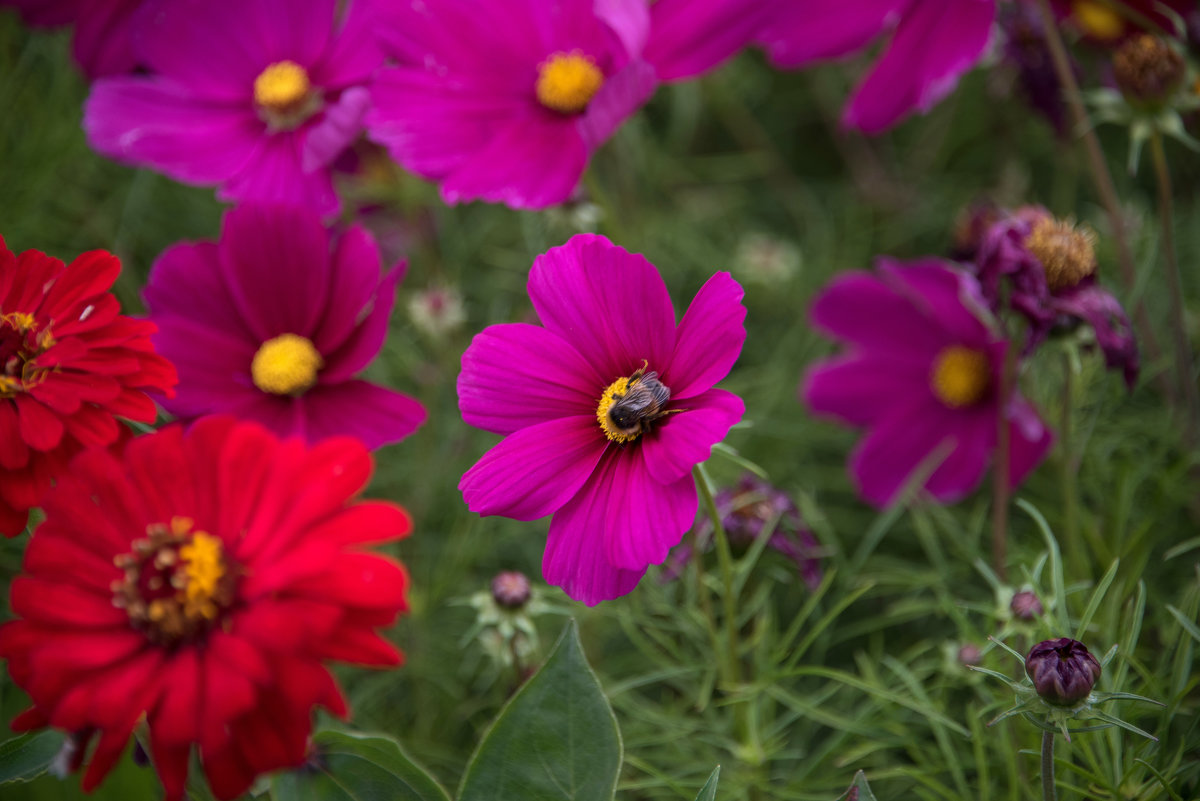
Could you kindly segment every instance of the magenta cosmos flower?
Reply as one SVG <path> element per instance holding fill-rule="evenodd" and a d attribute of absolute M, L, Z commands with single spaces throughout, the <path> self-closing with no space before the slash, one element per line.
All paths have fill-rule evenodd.
<path fill-rule="evenodd" d="M 72 55 L 85 74 L 90 78 L 131 72 L 136 65 L 131 36 L 131 22 L 134 12 L 144 0 L 0 0 L 0 7 L 14 7 L 30 25 L 56 27 L 71 24 L 75 26 L 72 42 Z"/>
<path fill-rule="evenodd" d="M 133 45 L 138 60 L 150 74 L 98 80 L 85 106 L 84 126 L 91 146 L 106 156 L 135 165 L 150 167 L 184 183 L 219 186 L 220 199 L 301 203 L 329 215 L 340 206 L 332 185 L 330 165 L 358 135 L 369 98 L 365 83 L 382 61 L 370 34 L 371 17 L 362 1 L 351 3 L 339 23 L 336 0 L 309 0 L 300 4 L 281 0 L 146 0 L 133 19 Z"/>
<path fill-rule="evenodd" d="M 694 521 L 699 501 L 691 470 L 743 415 L 744 405 L 736 395 L 712 387 L 730 371 L 744 342 L 742 288 L 726 273 L 717 273 L 700 289 L 679 325 L 663 280 L 653 265 L 596 235 L 581 235 L 537 258 L 531 270 L 527 289 L 542 325 L 506 324 L 491 326 L 476 336 L 463 357 L 457 390 L 465 422 L 505 437 L 463 476 L 459 486 L 471 511 L 529 521 L 553 514 L 543 561 L 544 578 L 590 606 L 631 592 L 649 564 L 661 563 Z"/>
<path fill-rule="evenodd" d="M 373 238 L 358 225 L 333 238 L 309 208 L 249 204 L 226 213 L 220 242 L 180 243 L 167 250 L 154 264 L 143 296 L 158 330 L 153 339 L 158 351 L 176 364 L 181 378 L 175 399 L 163 400 L 166 409 L 186 421 L 214 413 L 227 413 L 259 422 L 280 436 L 299 435 L 312 442 L 339 435 L 355 436 L 371 449 L 405 438 L 423 422 L 426 413 L 417 400 L 353 377 L 376 356 L 383 344 L 403 264 L 381 277 L 381 259 Z"/>
<path fill-rule="evenodd" d="M 774 64 L 791 70 L 818 61 L 844 57 L 859 51 L 881 36 L 892 34 L 888 46 L 866 78 L 860 83 L 844 112 L 842 124 L 872 134 L 882 132 L 913 112 L 926 113 L 954 88 L 959 78 L 981 58 L 988 42 L 996 10 L 995 0 L 816 0 L 771 3 L 775 14 L 759 37 Z"/>
<path fill-rule="evenodd" d="M 1014 391 L 1005 403 L 999 390 L 1008 344 L 984 320 L 989 318 L 979 285 L 972 276 L 932 258 L 907 265 L 883 258 L 874 273 L 855 271 L 839 276 L 816 298 L 811 314 L 812 323 L 848 345 L 845 354 L 812 366 L 805 379 L 801 395 L 812 410 L 869 430 L 853 454 L 849 468 L 861 494 L 871 503 L 883 507 L 895 500 L 918 468 L 933 469 L 923 488 L 941 503 L 952 502 L 972 491 L 979 483 L 997 445 L 999 416 L 1002 405 L 1010 430 L 1010 480 L 1015 486 L 1044 458 L 1053 437 L 1030 404 Z"/>
<path fill-rule="evenodd" d="M 369 132 L 403 167 L 440 184 L 446 202 L 480 199 L 520 208 L 542 208 L 567 201 L 578 185 L 591 154 L 652 95 L 658 80 L 677 80 L 703 72 L 731 55 L 756 32 L 759 16 L 735 13 L 740 6 L 758 7 L 743 0 L 664 0 L 651 6 L 644 0 L 442 0 L 396 3 L 381 11 L 381 31 L 385 49 L 399 64 L 382 71 L 372 90 L 372 108 L 367 117 Z"/>

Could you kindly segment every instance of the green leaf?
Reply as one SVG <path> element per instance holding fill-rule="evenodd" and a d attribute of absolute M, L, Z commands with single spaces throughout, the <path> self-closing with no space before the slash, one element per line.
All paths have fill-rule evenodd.
<path fill-rule="evenodd" d="M 715 801 L 720 771 L 720 765 L 718 765 L 710 775 L 704 786 L 701 789 L 695 801 Z"/>
<path fill-rule="evenodd" d="M 458 801 L 612 801 L 623 756 L 618 725 L 598 680 L 587 663 L 578 636 L 576 624 L 571 621 L 544 665 L 507 704 L 483 739 L 467 767 Z"/>
<path fill-rule="evenodd" d="M 322 731 L 313 737 L 318 756 L 304 767 L 275 775 L 271 785 L 271 797 L 277 801 L 450 801 L 447 793 L 430 775 L 407 756 L 396 741 L 381 735 L 366 735 L 335 731 Z"/>
<path fill-rule="evenodd" d="M 62 746 L 64 735 L 51 729 L 22 735 L 0 743 L 0 784 L 19 781 L 29 781 L 44 773 Z"/>

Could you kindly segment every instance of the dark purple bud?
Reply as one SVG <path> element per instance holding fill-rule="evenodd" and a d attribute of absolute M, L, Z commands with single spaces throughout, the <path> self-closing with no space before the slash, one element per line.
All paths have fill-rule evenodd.
<path fill-rule="evenodd" d="M 959 662 L 963 665 L 978 665 L 982 659 L 982 654 L 979 648 L 975 644 L 968 643 L 961 646 L 958 651 L 957 657 Z"/>
<path fill-rule="evenodd" d="M 1022 591 L 1015 594 L 1011 600 L 1010 607 L 1012 614 L 1018 619 L 1024 621 L 1033 621 L 1044 612 L 1043 606 L 1036 594 L 1031 591 Z"/>
<path fill-rule="evenodd" d="M 1025 664 L 1026 671 L 1040 697 L 1049 704 L 1067 707 L 1075 706 L 1090 694 L 1102 671 L 1101 665 L 1081 642 L 1068 638 L 1059 638 L 1038 643 L 1030 651 Z"/>
<path fill-rule="evenodd" d="M 491 584 L 491 590 L 493 598 L 498 605 L 510 609 L 519 609 L 527 603 L 531 595 L 531 586 L 529 580 L 524 574 L 514 571 L 504 571 L 494 577 Z"/>

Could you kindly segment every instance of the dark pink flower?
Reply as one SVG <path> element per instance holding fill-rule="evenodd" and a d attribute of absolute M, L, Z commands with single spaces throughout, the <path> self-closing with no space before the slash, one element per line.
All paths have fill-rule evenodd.
<path fill-rule="evenodd" d="M 174 399 L 163 401 L 170 412 L 186 420 L 223 412 L 259 422 L 280 436 L 301 436 L 312 442 L 339 435 L 356 437 L 371 449 L 405 438 L 424 421 L 425 411 L 415 399 L 353 377 L 370 363 L 383 345 L 403 264 L 381 277 L 380 255 L 372 237 L 358 225 L 332 238 L 313 211 L 298 207 L 246 205 L 226 213 L 220 242 L 180 243 L 167 250 L 154 265 L 143 297 L 158 328 L 154 341 L 160 353 L 176 362 L 181 380 Z"/>
<path fill-rule="evenodd" d="M 50 27 L 74 24 L 75 28 L 72 44 L 72 55 L 84 73 L 90 78 L 127 73 L 133 70 L 137 63 L 132 44 L 131 23 L 134 12 L 144 0 L 0 0 L 0 7 L 15 7 L 29 24 Z"/>
<path fill-rule="evenodd" d="M 471 511 L 528 521 L 553 514 L 543 561 L 544 579 L 589 605 L 630 593 L 650 564 L 661 563 L 693 523 L 699 503 L 691 470 L 743 415 L 744 405 L 736 395 L 712 387 L 730 371 L 744 342 L 742 288 L 726 273 L 717 273 L 699 291 L 679 325 L 662 277 L 651 263 L 595 235 L 581 235 L 537 258 L 531 270 L 527 289 L 542 325 L 495 324 L 477 335 L 463 357 L 457 390 L 464 421 L 505 437 L 463 476 L 459 486 Z"/>
<path fill-rule="evenodd" d="M 650 8 L 651 26 L 644 56 L 655 68 L 658 79 L 665 82 L 674 82 L 696 77 L 714 68 L 751 42 L 772 18 L 775 0 L 655 0 Z"/>
<path fill-rule="evenodd" d="M 84 127 L 91 145 L 105 155 L 124 162 L 152 168 L 185 183 L 219 186 L 220 199 L 301 203 L 329 216 L 340 206 L 332 185 L 330 164 L 358 137 L 370 95 L 364 85 L 382 61 L 372 42 L 369 4 L 353 1 L 339 21 L 337 0 L 294 3 L 283 0 L 145 0 L 133 18 L 133 40 L 136 58 L 151 74 L 100 79 L 94 86 L 85 108 Z"/>
<path fill-rule="evenodd" d="M 843 124 L 872 134 L 881 132 L 915 111 L 924 114 L 954 89 L 959 78 L 981 59 L 988 42 L 996 10 L 995 0 L 846 0 L 842 2 L 774 2 L 775 13 L 759 37 L 774 64 L 787 69 L 798 68 L 817 61 L 840 58 L 858 52 L 883 35 L 892 35 L 885 51 L 856 90 L 843 114 Z"/>
<path fill-rule="evenodd" d="M 929 259 L 906 264 L 882 258 L 875 273 L 856 271 L 839 276 L 819 295 L 811 311 L 812 323 L 848 345 L 843 355 L 813 365 L 803 382 L 802 398 L 816 412 L 832 415 L 869 431 L 854 451 L 849 469 L 863 497 L 879 507 L 894 501 L 920 467 L 932 470 L 923 488 L 939 502 L 953 502 L 977 487 L 997 445 L 1001 407 L 1010 428 L 1010 481 L 1015 485 L 1043 459 L 1053 438 L 1032 407 L 1015 391 L 1005 403 L 999 390 L 1008 345 L 985 320 L 989 314 L 975 278 L 940 261 Z"/>

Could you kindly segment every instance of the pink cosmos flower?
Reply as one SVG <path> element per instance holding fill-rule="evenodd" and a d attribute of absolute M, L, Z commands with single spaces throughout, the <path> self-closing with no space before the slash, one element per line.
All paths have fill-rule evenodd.
<path fill-rule="evenodd" d="M 495 324 L 476 336 L 464 355 L 457 388 L 464 421 L 505 437 L 463 476 L 459 486 L 471 511 L 528 521 L 553 514 L 543 561 L 544 579 L 589 605 L 626 594 L 636 586 L 648 565 L 663 562 L 694 521 L 699 501 L 691 470 L 742 416 L 745 407 L 736 395 L 712 387 L 730 371 L 744 342 L 742 288 L 726 273 L 717 273 L 700 289 L 679 325 L 664 283 L 654 265 L 598 236 L 581 235 L 537 258 L 531 270 L 527 290 L 542 324 Z"/>
<path fill-rule="evenodd" d="M 131 18 L 143 0 L 0 0 L 0 7 L 14 7 L 30 25 L 56 27 L 74 23 L 75 27 L 72 43 L 72 55 L 87 77 L 94 79 L 102 76 L 127 73 L 133 70 L 137 63 L 131 40 Z"/>
<path fill-rule="evenodd" d="M 314 212 L 306 208 L 251 204 L 226 213 L 220 242 L 180 243 L 167 250 L 154 264 L 143 297 L 159 332 L 153 338 L 159 352 L 176 363 L 180 378 L 175 398 L 163 402 L 168 411 L 187 421 L 214 413 L 228 413 L 263 424 L 279 436 L 302 436 L 312 443 L 338 435 L 357 437 L 370 449 L 403 439 L 424 422 L 425 410 L 415 399 L 353 377 L 376 356 L 383 344 L 403 263 L 382 277 L 379 250 L 370 235 L 356 224 L 335 239 L 323 226 Z"/>
<path fill-rule="evenodd" d="M 817 363 L 807 372 L 800 394 L 812 410 L 869 430 L 853 453 L 849 469 L 863 497 L 880 508 L 894 502 L 918 468 L 933 469 L 923 488 L 941 503 L 960 499 L 978 485 L 997 445 L 999 413 L 1003 406 L 1010 433 L 1010 480 L 1015 486 L 1044 458 L 1053 438 L 1033 408 L 1015 390 L 1005 402 L 999 391 L 1008 345 L 984 320 L 989 319 L 979 285 L 973 277 L 938 260 L 926 259 L 908 265 L 882 258 L 875 273 L 855 271 L 837 277 L 818 297 L 811 311 L 812 323 L 848 345 L 843 355 Z"/>
<path fill-rule="evenodd" d="M 150 167 L 187 184 L 218 185 L 220 199 L 302 203 L 330 216 L 340 207 L 332 185 L 330 165 L 358 136 L 369 98 L 365 83 L 382 61 L 370 34 L 371 17 L 364 2 L 352 2 L 338 24 L 337 0 L 310 0 L 301 4 L 282 0 L 146 0 L 133 18 L 133 43 L 137 59 L 151 74 L 100 79 L 94 86 L 85 107 L 84 127 L 91 145 L 106 156 L 135 165 Z"/>
<path fill-rule="evenodd" d="M 774 64 L 791 70 L 817 61 L 840 58 L 858 52 L 883 35 L 892 34 L 886 49 L 864 81 L 858 87 L 843 114 L 843 124 L 870 134 L 880 133 L 915 111 L 925 113 L 952 91 L 960 77 L 981 58 L 988 42 L 996 9 L 995 0 L 807 0 L 772 3 L 774 15 L 759 37 Z"/>
<path fill-rule="evenodd" d="M 700 74 L 731 55 L 754 34 L 760 17 L 735 13 L 745 0 L 664 0 L 651 6 L 644 0 L 442 0 L 393 4 L 380 10 L 384 49 L 399 65 L 382 71 L 373 88 L 367 124 L 371 138 L 384 145 L 403 167 L 440 184 L 443 198 L 450 203 L 475 199 L 504 203 L 515 208 L 542 208 L 567 201 L 578 185 L 590 157 L 653 93 L 658 79 L 675 80 Z"/>

